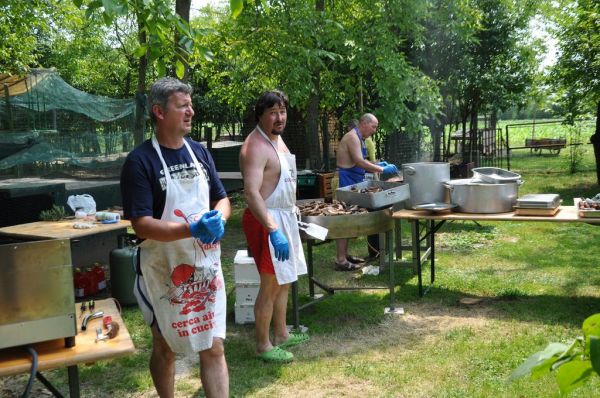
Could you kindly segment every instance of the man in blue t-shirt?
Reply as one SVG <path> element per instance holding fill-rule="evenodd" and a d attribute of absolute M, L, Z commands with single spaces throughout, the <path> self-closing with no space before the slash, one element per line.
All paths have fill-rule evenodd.
<path fill-rule="evenodd" d="M 226 219 L 231 215 L 231 206 L 208 151 L 198 143 L 188 138 L 194 113 L 191 98 L 192 90 L 189 85 L 172 78 L 163 78 L 152 84 L 148 100 L 156 134 L 129 153 L 122 170 L 121 187 L 125 218 L 130 219 L 137 236 L 145 240 L 141 243 L 134 291 L 145 320 L 151 328 L 153 341 L 150 370 L 158 396 L 174 396 L 175 353 L 199 353 L 202 384 L 207 397 L 227 397 L 229 392 L 229 379 L 223 344 L 225 336 L 226 296 L 220 260 L 220 240 L 224 233 Z"/>

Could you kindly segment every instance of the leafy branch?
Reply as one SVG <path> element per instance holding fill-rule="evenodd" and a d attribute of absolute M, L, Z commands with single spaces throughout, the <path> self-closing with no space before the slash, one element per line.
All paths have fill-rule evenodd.
<path fill-rule="evenodd" d="M 600 377 L 600 314 L 594 314 L 586 319 L 583 323 L 583 337 L 578 337 L 568 345 L 560 343 L 551 343 L 543 350 L 532 355 L 522 364 L 510 374 L 509 380 L 513 380 L 527 376 L 536 379 L 550 372 L 555 372 L 556 381 L 563 396 L 586 383 L 594 374 Z"/>

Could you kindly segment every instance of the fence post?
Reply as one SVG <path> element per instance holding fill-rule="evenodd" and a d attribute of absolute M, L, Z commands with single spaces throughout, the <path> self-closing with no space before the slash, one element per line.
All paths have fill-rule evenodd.
<path fill-rule="evenodd" d="M 209 150 L 213 149 L 212 148 L 212 127 L 206 126 L 204 128 L 204 132 L 207 148 Z"/>

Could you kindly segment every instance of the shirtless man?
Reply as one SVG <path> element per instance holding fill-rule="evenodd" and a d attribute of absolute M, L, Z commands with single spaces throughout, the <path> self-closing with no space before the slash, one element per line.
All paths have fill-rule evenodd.
<path fill-rule="evenodd" d="M 306 274 L 306 265 L 295 214 L 296 185 L 297 181 L 295 156 L 291 154 L 281 137 L 286 124 L 288 100 L 284 93 L 277 91 L 268 91 L 259 98 L 255 106 L 255 117 L 258 124 L 245 140 L 240 153 L 240 164 L 244 182 L 244 195 L 248 206 L 243 216 L 242 225 L 249 248 L 257 266 L 260 276 L 260 286 L 254 309 L 256 328 L 256 354 L 261 359 L 270 362 L 288 362 L 293 360 L 293 354 L 284 349 L 308 341 L 308 335 L 303 333 L 289 333 L 286 326 L 286 315 L 289 285 L 298 279 L 298 275 Z M 271 342 L 269 330 L 273 322 L 273 339 Z"/>
<path fill-rule="evenodd" d="M 366 113 L 359 120 L 358 125 L 346 133 L 340 141 L 336 155 L 336 160 L 339 177 L 339 188 L 363 182 L 365 177 L 365 172 L 378 173 L 388 173 L 392 174 L 397 173 L 398 169 L 395 165 L 385 162 L 373 163 L 367 160 L 367 148 L 365 143 L 365 139 L 373 135 L 376 131 L 378 127 L 378 119 L 372 114 Z M 348 239 L 338 239 L 336 242 L 336 254 L 335 269 L 339 271 L 352 271 L 360 268 L 361 259 L 348 255 Z"/>

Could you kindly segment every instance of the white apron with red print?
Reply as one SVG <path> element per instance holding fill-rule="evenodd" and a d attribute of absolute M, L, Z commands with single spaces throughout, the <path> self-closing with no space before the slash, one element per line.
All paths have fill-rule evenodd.
<path fill-rule="evenodd" d="M 289 259 L 284 261 L 278 261 L 275 255 L 273 246 L 269 244 L 271 255 L 278 284 L 281 285 L 295 282 L 299 275 L 307 274 L 307 268 L 297 222 L 296 193 L 297 178 L 296 177 L 296 166 L 295 155 L 289 153 L 279 152 L 273 143 L 258 125 L 257 128 L 258 131 L 274 148 L 278 156 L 280 164 L 280 177 L 277 186 L 271 195 L 264 200 L 269 213 L 287 239 L 289 244 Z"/>
<path fill-rule="evenodd" d="M 141 244 L 140 258 L 144 292 L 152 308 L 162 334 L 174 352 L 183 353 L 198 352 L 211 348 L 214 337 L 225 338 L 226 312 L 226 294 L 220 260 L 220 243 L 204 244 L 198 239 L 188 238 L 170 242 L 147 240 Z M 160 158 L 166 179 L 166 200 L 161 220 L 166 221 L 189 223 L 198 219 L 210 208 L 209 189 L 206 175 L 186 140 L 183 141 L 194 162 L 198 174 L 192 178 L 173 180 L 161 152 L 157 140 L 153 136 L 152 143 Z"/>

